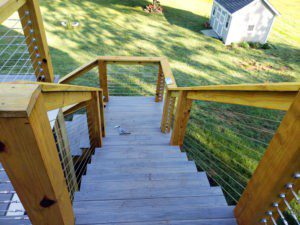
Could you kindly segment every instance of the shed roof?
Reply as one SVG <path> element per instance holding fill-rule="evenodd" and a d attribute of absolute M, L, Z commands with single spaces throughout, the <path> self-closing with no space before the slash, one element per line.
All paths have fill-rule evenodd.
<path fill-rule="evenodd" d="M 233 13 L 239 10 L 248 5 L 254 1 L 257 1 L 255 0 L 214 0 L 217 2 L 221 5 L 227 10 L 231 13 Z M 276 15 L 280 15 L 278 11 L 267 1 L 269 0 L 262 0 L 271 11 Z"/>

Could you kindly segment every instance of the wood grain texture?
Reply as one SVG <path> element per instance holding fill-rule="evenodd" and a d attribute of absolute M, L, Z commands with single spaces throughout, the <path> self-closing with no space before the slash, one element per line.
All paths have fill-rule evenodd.
<path fill-rule="evenodd" d="M 300 143 L 299 139 L 300 131 L 300 94 L 298 94 L 282 121 L 277 131 L 271 141 L 264 155 L 247 186 L 239 201 L 235 210 L 235 213 L 238 223 L 243 225 L 252 224 L 260 224 L 260 220 L 265 216 L 266 211 L 270 210 L 273 202 L 279 201 L 279 193 L 286 193 L 285 185 L 290 182 L 295 183 L 295 191 L 299 190 L 300 182 L 293 179 L 293 174 L 300 171 Z M 288 195 L 288 199 L 290 200 L 292 196 Z"/>
<path fill-rule="evenodd" d="M 213 91 L 189 91 L 187 96 L 189 99 L 216 102 L 241 105 L 250 106 L 261 108 L 281 110 L 288 110 L 288 109 L 295 98 L 298 92 L 290 91 L 286 92 L 282 91 L 217 91 L 211 90 Z"/>
<path fill-rule="evenodd" d="M 87 116 L 89 135 L 91 145 L 93 148 L 102 146 L 102 125 L 100 108 L 99 99 L 99 93 L 93 91 L 91 100 L 87 103 L 86 112 L 87 110 Z"/>
<path fill-rule="evenodd" d="M 183 144 L 186 129 L 189 118 L 192 105 L 192 100 L 187 98 L 187 94 L 189 94 L 185 91 L 180 91 L 177 103 L 175 117 L 173 128 L 172 132 L 171 141 L 170 140 L 171 145 L 177 145 L 182 146 Z"/>
<path fill-rule="evenodd" d="M 47 41 L 45 30 L 41 13 L 40 9 L 39 0 L 26 0 L 26 3 L 19 10 L 19 15 L 22 17 L 25 13 L 25 11 L 29 11 L 29 17 L 32 22 L 31 26 L 30 26 L 33 30 L 33 35 L 36 40 L 35 44 L 38 48 L 37 52 L 33 47 L 29 47 L 29 52 L 37 53 L 40 55 L 39 60 L 41 64 L 43 71 L 41 74 L 38 68 L 35 73 L 38 79 L 43 79 L 40 75 L 44 75 L 44 80 L 44 81 L 49 82 L 54 82 L 54 77 L 52 61 Z M 28 37 L 29 35 L 29 29 L 25 28 L 27 25 L 26 20 L 22 24 L 25 36 Z M 34 53 L 31 59 L 34 64 L 35 68 L 37 68 L 36 57 Z M 27 44 L 28 46 L 32 44 L 30 38 Z"/>
<path fill-rule="evenodd" d="M 177 86 L 176 81 L 174 77 L 169 63 L 167 58 L 162 58 L 160 62 L 165 79 L 169 78 L 172 82 L 171 84 L 167 84 L 167 87 L 170 88 L 177 88 Z"/>
<path fill-rule="evenodd" d="M 160 125 L 162 133 L 168 133 L 170 132 L 174 108 L 176 99 L 175 98 L 171 96 L 171 92 L 166 89 L 166 92 L 164 101 L 163 114 L 162 112 L 161 127 Z"/>
<path fill-rule="evenodd" d="M 92 93 L 90 92 L 65 92 L 61 91 L 63 92 L 49 92 L 43 93 L 45 100 L 45 106 L 47 110 L 51 110 L 55 109 L 60 108 L 82 102 L 89 101 L 92 97 Z"/>
<path fill-rule="evenodd" d="M 158 73 L 156 88 L 156 91 L 155 102 L 161 102 L 163 99 L 165 85 L 165 81 L 163 73 L 161 63 L 158 67 L 159 70 Z"/>
<path fill-rule="evenodd" d="M 180 87 L 174 88 L 170 87 L 169 89 L 171 90 L 178 91 L 182 90 L 183 91 L 202 91 L 206 90 L 215 91 L 282 91 L 287 92 L 285 91 L 298 92 L 300 89 L 300 82 L 280 82 L 278 83 L 271 83 L 251 84 L 244 84 L 224 85 L 216 85 L 202 86 L 184 87 Z"/>
<path fill-rule="evenodd" d="M 0 25 L 3 22 L 26 3 L 26 0 L 1 0 L 0 3 Z"/>
<path fill-rule="evenodd" d="M 107 102 L 109 101 L 109 94 L 108 87 L 107 70 L 107 63 L 105 61 L 99 60 L 98 63 L 98 70 L 99 74 L 100 86 L 103 91 L 104 101 Z"/>
<path fill-rule="evenodd" d="M 2 83 L 0 86 L 1 93 L 0 94 L 0 117 L 24 117 L 29 116 L 35 104 L 37 99 L 41 92 L 40 86 L 36 84 L 28 84 L 30 85 L 24 84 L 6 84 Z"/>
<path fill-rule="evenodd" d="M 5 151 L 0 152 L 0 159 L 28 215 L 33 225 L 50 224 L 74 225 L 74 215 L 65 180 L 52 132 L 44 104 L 43 96 L 40 94 L 29 117 L 19 118 L 0 118 L 0 140 L 5 144 Z M 54 204 L 49 207 L 42 207 L 40 202 L 44 199 L 54 200 Z M 16 136 L 19 139 L 16 141 Z"/>

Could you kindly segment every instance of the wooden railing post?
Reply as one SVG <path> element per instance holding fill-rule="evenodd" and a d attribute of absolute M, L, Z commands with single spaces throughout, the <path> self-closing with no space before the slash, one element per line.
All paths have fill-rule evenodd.
<path fill-rule="evenodd" d="M 192 100 L 187 98 L 187 92 L 185 91 L 180 91 L 178 97 L 176 110 L 171 139 L 171 145 L 179 145 L 179 146 L 183 145 L 183 142 L 186 129 L 190 114 L 192 104 Z"/>
<path fill-rule="evenodd" d="M 44 78 L 46 82 L 53 82 L 54 78 L 52 62 L 50 55 L 49 48 L 47 42 L 46 35 L 41 14 L 40 8 L 38 0 L 27 0 L 25 4 L 18 10 L 20 18 L 23 18 L 27 10 L 29 13 L 29 17 L 32 22 L 30 26 L 33 30 L 33 34 L 30 34 L 30 30 L 27 25 L 28 20 L 22 21 L 23 30 L 26 37 L 34 36 L 35 40 L 34 44 L 32 44 L 32 38 L 26 39 L 27 45 L 30 53 L 34 53 L 35 54 L 30 54 L 32 62 L 34 63 L 35 73 L 38 79 L 41 79 L 40 75 L 40 71 L 36 69 L 40 61 L 43 70 L 42 74 L 45 76 Z M 38 60 L 36 60 L 36 54 L 40 54 Z M 37 50 L 33 48 L 37 45 Z"/>
<path fill-rule="evenodd" d="M 99 97 L 99 93 L 97 92 L 93 92 L 92 95 L 92 99 L 87 102 L 87 106 L 86 106 L 88 125 L 90 142 L 92 148 L 101 147 L 102 145 L 102 125 L 100 108 Z"/>
<path fill-rule="evenodd" d="M 162 116 L 161 125 L 161 131 L 164 133 L 168 133 L 170 132 L 172 120 L 174 108 L 176 98 L 171 96 L 172 92 L 167 90 L 166 88 L 166 92 L 165 96 L 163 112 Z"/>
<path fill-rule="evenodd" d="M 104 101 L 107 102 L 109 101 L 109 93 L 108 88 L 107 71 L 107 63 L 105 61 L 101 60 L 98 61 L 99 77 L 100 83 L 100 87 L 103 91 Z"/>
<path fill-rule="evenodd" d="M 163 100 L 163 96 L 164 92 L 165 81 L 163 73 L 161 64 L 159 64 L 159 70 L 157 80 L 156 92 L 156 96 L 155 101 L 157 102 L 161 102 Z"/>
<path fill-rule="evenodd" d="M 235 209 L 235 215 L 239 225 L 253 225 L 260 224 L 262 218 L 266 217 L 266 212 L 272 209 L 272 203 L 279 201 L 279 194 L 284 193 L 288 193 L 285 187 L 286 184 L 293 181 L 293 174 L 300 171 L 300 143 L 299 139 L 300 133 L 300 94 L 299 92 L 294 101 L 287 112 L 269 145 L 264 155 L 242 195 Z M 300 189 L 300 183 L 299 180 L 293 184 L 296 191 Z M 291 193 L 287 194 L 287 201 L 292 199 Z"/>
<path fill-rule="evenodd" d="M 0 99 L 0 160 L 33 225 L 49 224 L 50 225 L 74 225 L 74 216 L 72 206 L 56 146 L 52 131 L 44 104 L 44 100 L 39 85 L 18 85 L 18 89 L 13 85 L 7 84 L 1 88 Z"/>

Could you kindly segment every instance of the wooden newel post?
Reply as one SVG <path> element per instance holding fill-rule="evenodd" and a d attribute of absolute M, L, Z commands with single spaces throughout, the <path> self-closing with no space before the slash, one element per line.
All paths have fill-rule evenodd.
<path fill-rule="evenodd" d="M 286 184 L 290 182 L 294 184 L 294 190 L 298 191 L 300 187 L 299 179 L 297 180 L 293 178 L 293 174 L 300 171 L 300 143 L 299 139 L 300 133 L 300 93 L 299 93 L 283 119 L 277 131 L 273 137 L 264 155 L 242 195 L 235 209 L 235 214 L 238 224 L 243 225 L 255 225 L 261 224 L 261 219 L 266 217 L 266 212 L 269 210 L 277 211 L 271 206 L 275 202 L 282 202 L 278 196 L 282 193 L 287 193 L 286 198 L 288 202 L 293 198 L 291 192 L 286 189 Z M 280 208 L 284 209 L 285 204 L 279 204 Z"/>
<path fill-rule="evenodd" d="M 99 93 L 97 92 L 93 92 L 92 95 L 92 99 L 87 102 L 86 111 L 87 109 L 87 115 L 89 135 L 91 146 L 92 148 L 101 147 L 102 145 L 102 125 L 100 108 L 99 97 Z"/>
<path fill-rule="evenodd" d="M 174 108 L 176 98 L 171 96 L 172 92 L 167 89 L 166 88 L 166 92 L 165 96 L 163 112 L 161 122 L 161 131 L 164 133 L 169 133 L 171 128 L 172 122 L 172 120 Z"/>
<path fill-rule="evenodd" d="M 46 36 L 39 4 L 39 0 L 27 0 L 26 2 L 18 11 L 20 18 L 27 18 L 26 15 L 28 11 L 28 19 L 21 20 L 24 34 L 27 37 L 26 42 L 31 56 L 31 60 L 35 69 L 35 74 L 38 80 L 42 79 L 41 75 L 44 75 L 44 81 L 49 82 L 53 82 L 54 78 L 52 62 Z M 43 70 L 41 73 L 39 69 L 37 69 L 39 62 Z M 29 19 L 32 25 L 28 26 L 28 23 Z M 30 29 L 34 32 L 31 35 Z M 34 37 L 35 41 L 32 41 Z M 39 57 L 36 57 L 38 53 Z M 37 49 L 34 48 L 37 47 Z"/>
<path fill-rule="evenodd" d="M 155 101 L 157 102 L 161 102 L 163 100 L 163 96 L 164 92 L 165 81 L 163 73 L 161 64 L 159 64 L 159 69 L 157 81 L 156 92 L 156 96 Z"/>
<path fill-rule="evenodd" d="M 179 93 L 176 110 L 172 134 L 171 139 L 171 145 L 179 145 L 179 146 L 183 145 L 184 138 L 186 129 L 190 114 L 192 104 L 192 100 L 187 98 L 187 92 L 185 91 L 180 91 Z"/>
<path fill-rule="evenodd" d="M 107 70 L 107 63 L 105 61 L 101 60 L 99 60 L 98 65 L 99 73 L 100 87 L 103 91 L 104 101 L 107 102 L 109 101 L 109 94 L 108 87 Z"/>
<path fill-rule="evenodd" d="M 39 85 L 18 85 L 18 90 L 14 85 L 8 84 L 1 87 L 0 102 L 0 160 L 33 225 L 49 224 L 50 225 L 74 225 L 74 216 L 71 202 L 52 131 Z"/>

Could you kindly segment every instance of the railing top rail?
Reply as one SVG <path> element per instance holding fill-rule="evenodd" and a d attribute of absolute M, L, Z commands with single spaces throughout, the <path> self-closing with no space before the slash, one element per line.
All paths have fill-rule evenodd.
<path fill-rule="evenodd" d="M 9 17 L 16 11 L 23 6 L 26 2 L 26 0 L 17 0 L 19 1 L 13 0 L 0 0 L 0 23 L 1 23 L 7 19 Z"/>
<path fill-rule="evenodd" d="M 167 58 L 163 57 L 150 57 L 130 56 L 100 56 L 95 59 L 76 69 L 59 80 L 59 83 L 67 83 L 88 72 L 98 65 L 101 61 L 107 64 L 128 64 L 132 65 L 137 64 L 135 65 L 144 64 L 157 64 L 161 66 L 162 70 L 163 73 L 166 80 L 166 84 L 168 88 L 176 88 L 177 86 L 176 81 L 171 70 L 169 63 Z"/>
<path fill-rule="evenodd" d="M 60 91 L 69 92 L 79 92 L 77 91 L 84 92 L 96 91 L 101 92 L 102 90 L 103 89 L 93 87 L 81 86 L 77 85 L 61 84 L 52 83 L 42 82 L 21 81 L 14 81 L 16 82 L 12 82 L 2 83 L 5 84 L 33 84 L 40 85 L 41 87 L 42 92 L 56 92 Z"/>
<path fill-rule="evenodd" d="M 98 88 L 84 87 L 85 86 L 66 85 L 49 83 L 29 82 L 16 82 L 12 83 L 1 83 L 0 86 L 1 91 L 0 96 L 0 117 L 25 117 L 29 116 L 36 102 L 36 100 L 41 93 L 43 93 L 44 97 L 45 106 L 47 110 L 51 110 L 57 108 L 61 108 L 70 105 L 82 102 L 87 101 L 92 98 L 92 93 L 98 92 L 102 92 L 102 90 Z"/>
<path fill-rule="evenodd" d="M 225 85 L 216 85 L 204 86 L 184 87 L 179 87 L 169 88 L 170 91 L 268 91 L 289 92 L 298 92 L 300 89 L 300 82 L 284 82 L 280 83 L 273 83 L 253 84 L 245 84 Z"/>

